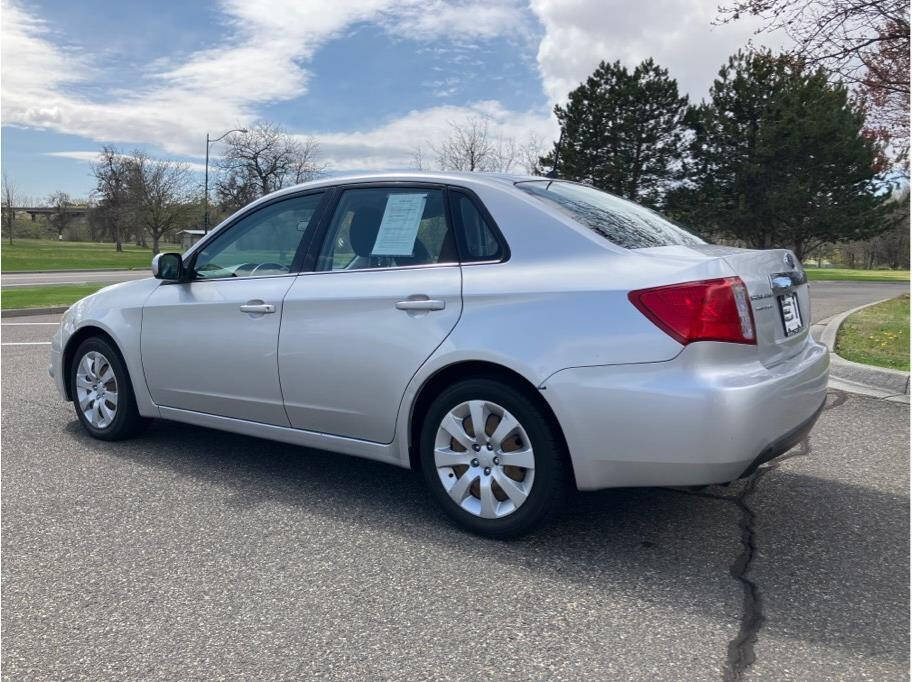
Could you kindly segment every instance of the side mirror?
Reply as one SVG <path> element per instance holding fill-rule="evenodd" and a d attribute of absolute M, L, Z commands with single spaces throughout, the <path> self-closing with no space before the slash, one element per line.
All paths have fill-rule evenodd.
<path fill-rule="evenodd" d="M 180 254 L 176 253 L 160 253 L 153 258 L 151 267 L 153 276 L 159 279 L 173 281 L 179 281 L 183 279 L 184 271 L 182 258 Z"/>

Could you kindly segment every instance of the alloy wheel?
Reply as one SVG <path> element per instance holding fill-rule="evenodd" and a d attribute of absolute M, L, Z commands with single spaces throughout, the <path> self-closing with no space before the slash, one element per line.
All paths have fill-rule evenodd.
<path fill-rule="evenodd" d="M 114 420 L 117 412 L 118 398 L 118 386 L 114 370 L 109 360 L 99 351 L 89 351 L 80 360 L 76 373 L 76 394 L 81 411 L 90 425 L 98 429 L 107 428 Z"/>
<path fill-rule="evenodd" d="M 446 414 L 439 425 L 435 441 L 434 460 L 441 483 L 451 498 L 464 510 L 478 517 L 489 519 L 502 518 L 515 512 L 527 499 L 532 489 L 535 471 L 535 458 L 530 439 L 520 422 L 502 406 L 486 400 L 471 400 L 457 405 Z"/>

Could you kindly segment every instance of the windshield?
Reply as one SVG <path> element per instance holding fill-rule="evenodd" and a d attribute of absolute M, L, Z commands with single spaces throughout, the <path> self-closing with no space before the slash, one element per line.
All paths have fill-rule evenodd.
<path fill-rule="evenodd" d="M 568 182 L 543 180 L 517 182 L 516 187 L 543 200 L 554 204 L 569 214 L 574 220 L 586 226 L 615 244 L 629 249 L 664 246 L 705 244 L 703 240 L 650 209 L 588 186 Z"/>

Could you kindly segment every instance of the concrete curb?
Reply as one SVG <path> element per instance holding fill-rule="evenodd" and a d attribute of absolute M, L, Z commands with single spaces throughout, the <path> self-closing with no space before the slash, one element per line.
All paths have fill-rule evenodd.
<path fill-rule="evenodd" d="M 0 318 L 30 316 L 57 314 L 65 312 L 70 306 L 56 306 L 52 307 L 44 307 L 13 309 L 7 309 L 0 311 Z"/>
<path fill-rule="evenodd" d="M 867 365 L 847 360 L 835 353 L 835 344 L 839 328 L 849 316 L 868 307 L 882 303 L 894 297 L 890 297 L 862 305 L 818 322 L 812 329 L 816 338 L 830 350 L 830 386 L 843 390 L 897 402 L 909 403 L 910 383 L 910 376 L 909 372 Z"/>

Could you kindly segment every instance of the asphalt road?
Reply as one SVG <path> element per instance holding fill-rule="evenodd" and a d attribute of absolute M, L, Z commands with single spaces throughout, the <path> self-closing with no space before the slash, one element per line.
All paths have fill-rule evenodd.
<path fill-rule="evenodd" d="M 838 281 L 813 281 L 809 283 L 811 300 L 811 313 L 812 323 L 816 323 L 823 319 L 867 303 L 883 299 L 895 297 L 901 294 L 910 292 L 910 282 L 860 282 Z"/>
<path fill-rule="evenodd" d="M 150 270 L 101 270 L 99 271 L 64 272 L 38 273 L 3 273 L 0 282 L 3 288 L 7 288 L 56 284 L 114 283 L 151 277 Z"/>
<path fill-rule="evenodd" d="M 694 492 L 659 489 L 617 490 L 575 495 L 561 516 L 542 533 L 504 544 L 457 531 L 435 511 L 418 475 L 386 465 L 168 422 L 157 422 L 139 439 L 116 444 L 92 440 L 81 430 L 70 405 L 60 402 L 46 373 L 48 345 L 6 345 L 48 342 L 57 316 L 2 321 L 2 551 L 3 679 L 219 679 L 226 678 L 433 679 L 825 679 L 909 679 L 909 407 L 835 392 L 810 440 L 781 465 L 746 483 Z"/>

